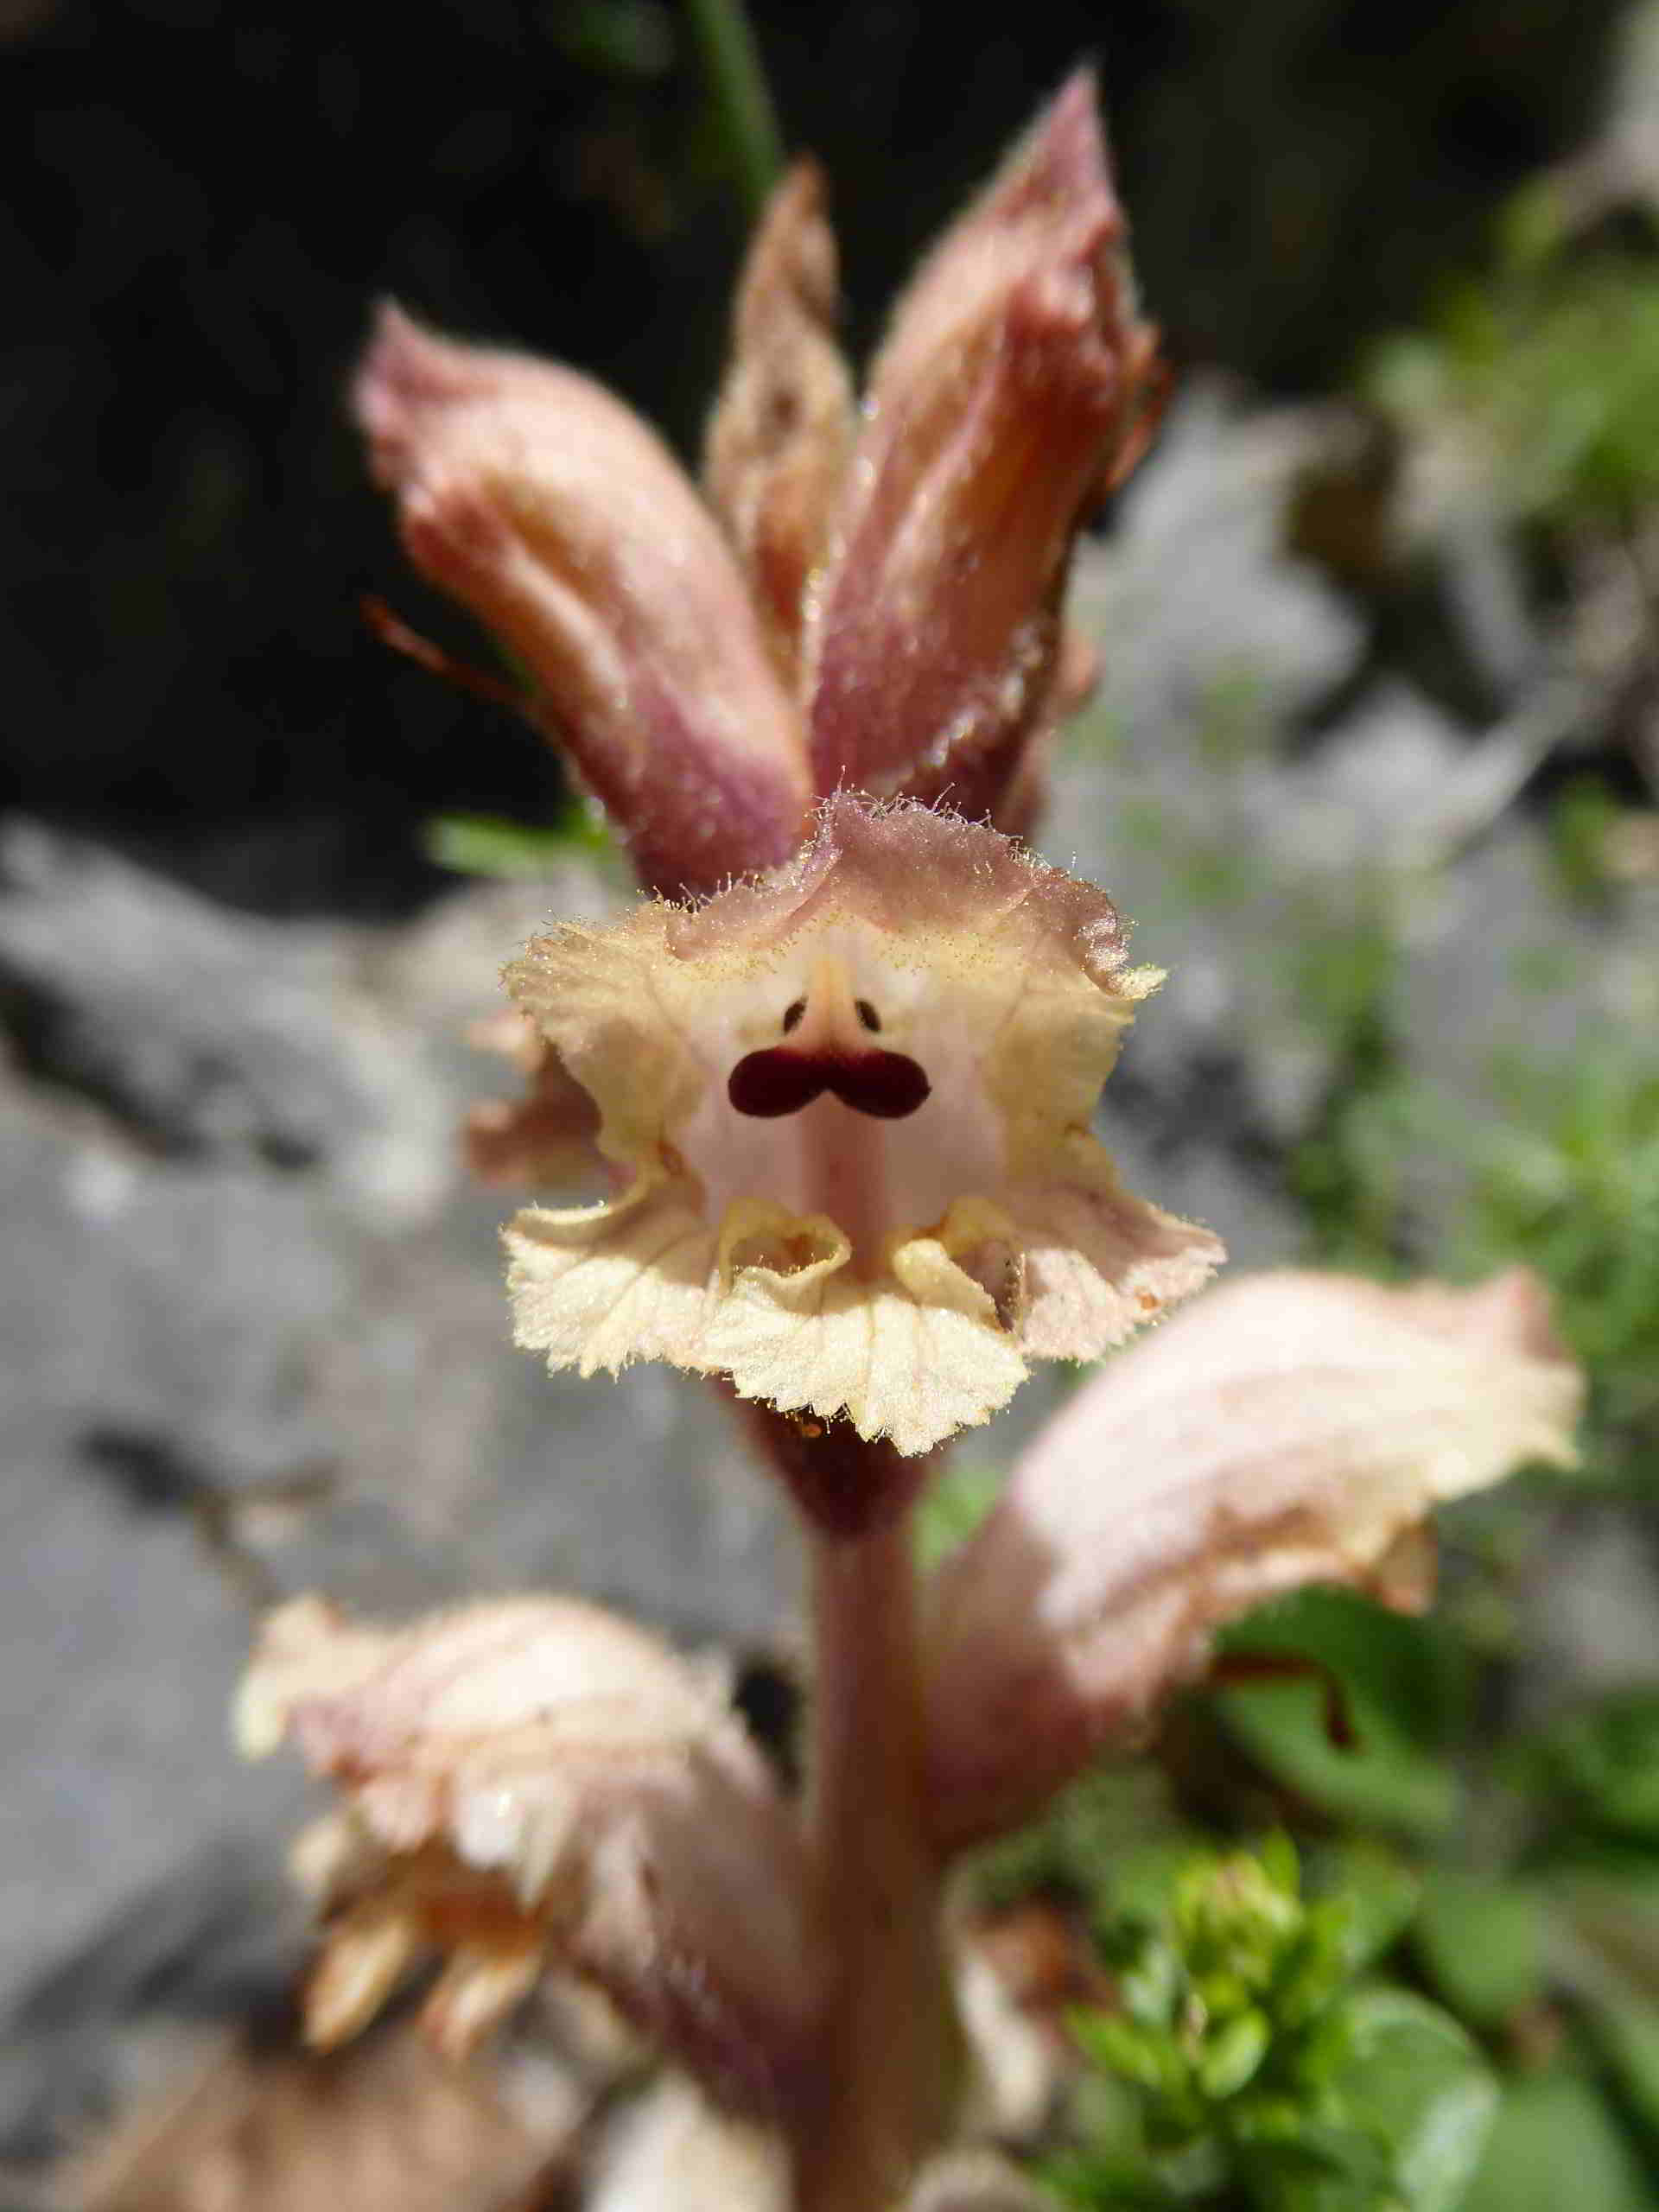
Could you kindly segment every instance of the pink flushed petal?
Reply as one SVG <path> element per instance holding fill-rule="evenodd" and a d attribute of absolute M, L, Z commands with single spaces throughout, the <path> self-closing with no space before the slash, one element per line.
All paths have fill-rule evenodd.
<path fill-rule="evenodd" d="M 473 1176 L 487 1188 L 601 1188 L 607 1179 L 607 1165 L 597 1148 L 598 1116 L 590 1096 L 571 1077 L 553 1050 L 537 1041 L 537 1062 L 521 1098 L 485 1101 L 468 1110 L 463 1130 L 463 1153 Z"/>
<path fill-rule="evenodd" d="M 400 1630 L 354 1628 L 315 1600 L 300 1599 L 268 1618 L 241 1696 L 242 1738 L 257 1752 L 293 1736 L 313 1769 L 342 1793 L 344 1827 L 317 1866 L 332 1925 L 313 2005 L 314 2034 L 323 2042 L 357 2031 L 416 1955 L 435 1948 L 456 1954 L 456 1969 L 430 2018 L 439 2037 L 462 2043 L 531 1985 L 537 1960 L 597 1981 L 625 2013 L 735 2105 L 766 2111 L 779 2079 L 798 2061 L 815 1998 L 799 1838 L 756 1752 L 715 1687 L 633 1624 L 575 1600 L 524 1599 L 482 1603 Z"/>
<path fill-rule="evenodd" d="M 817 810 L 814 836 L 787 866 L 730 887 L 720 899 L 674 917 L 670 947 L 679 958 L 706 958 L 725 950 L 781 944 L 836 912 L 847 911 L 900 939 L 912 933 L 966 928 L 990 944 L 1007 933 L 1012 956 L 1036 967 L 1077 967 L 1094 985 L 1137 1000 L 1155 988 L 1159 975 L 1129 962 L 1129 929 L 1109 895 L 1095 885 L 1036 860 L 1026 849 L 959 815 L 909 803 L 879 805 L 845 791 L 829 796 Z M 543 1009 L 526 995 L 526 1010 L 543 1018 Z"/>
<path fill-rule="evenodd" d="M 1492 1483 L 1529 1459 L 1569 1465 L 1583 1380 L 1550 1331 L 1547 1298 L 1519 1269 L 1469 1292 L 1433 1283 L 1400 1291 L 1346 1277 L 1268 1273 L 1216 1289 L 1108 1365 L 1031 1446 L 989 1518 L 937 1577 L 930 1632 L 931 1792 L 947 1848 L 1022 1824 L 1101 1751 L 1134 1739 L 1172 1691 L 1202 1670 L 1215 1628 L 1268 1598 L 1310 1582 L 1351 1584 L 1398 1603 L 1403 1548 L 1436 1503 Z"/>
<path fill-rule="evenodd" d="M 732 364 L 709 428 L 704 476 L 710 499 L 723 515 L 747 569 L 761 621 L 780 673 L 792 693 L 809 581 L 821 557 L 853 443 L 852 383 L 834 335 L 836 293 L 836 246 L 824 212 L 824 181 L 815 163 L 799 162 L 776 191 L 750 249 L 735 307 Z"/>
<path fill-rule="evenodd" d="M 1090 75 L 1074 77 L 982 200 L 950 232 L 909 292 L 874 373 L 867 423 L 810 631 L 809 715 L 814 777 L 820 791 L 842 785 L 931 798 L 945 792 L 963 812 L 994 816 L 1029 739 L 1076 701 L 1071 668 L 1061 672 L 1060 608 L 1071 545 L 1080 521 L 1139 445 L 1155 357 L 1155 334 L 1138 320 L 1122 245 L 1123 221 L 1106 172 Z"/>
<path fill-rule="evenodd" d="M 359 377 L 355 397 L 379 480 L 396 495 L 405 550 L 425 576 L 466 603 L 518 658 L 532 682 L 537 716 L 613 817 L 648 886 L 675 893 L 709 891 L 737 872 L 775 863 L 792 851 L 802 832 L 808 779 L 798 724 L 772 666 L 732 553 L 667 449 L 625 406 L 575 372 L 518 355 L 441 339 L 388 306 Z"/>

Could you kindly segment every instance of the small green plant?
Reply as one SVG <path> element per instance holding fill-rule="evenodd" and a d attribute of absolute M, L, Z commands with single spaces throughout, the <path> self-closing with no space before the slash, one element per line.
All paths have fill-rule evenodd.
<path fill-rule="evenodd" d="M 1072 2031 L 1095 2069 L 1135 2091 L 1140 2157 L 1093 2146 L 1052 2163 L 1046 2177 L 1070 2201 L 1090 2209 L 1135 2205 L 1259 2206 L 1262 2212 L 1451 2212 L 1475 2168 L 1497 2092 L 1470 2038 L 1448 2015 L 1414 1994 L 1366 1978 L 1412 1910 L 1414 1885 L 1380 1857 L 1351 1862 L 1348 1880 L 1322 1897 L 1305 1896 L 1295 1849 L 1280 1834 L 1255 1850 L 1192 1854 L 1177 1867 L 1159 1910 L 1121 1913 L 1103 1929 L 1104 1948 L 1116 1967 L 1122 2011 L 1075 2015 Z"/>
<path fill-rule="evenodd" d="M 1413 428 L 1432 422 L 1459 423 L 1484 447 L 1510 512 L 1552 518 L 1619 518 L 1659 493 L 1659 264 L 1624 246 L 1587 249 L 1573 235 L 1561 197 L 1548 184 L 1531 188 L 1511 203 L 1488 270 L 1450 293 L 1428 330 L 1390 340 L 1371 364 L 1369 388 L 1385 410 Z"/>
<path fill-rule="evenodd" d="M 1322 1262 L 1382 1274 L 1398 1271 L 1410 1239 L 1405 1195 L 1418 1091 L 1392 1002 L 1402 952 L 1382 889 L 1378 886 L 1345 918 L 1323 912 L 1307 897 L 1289 951 L 1290 986 L 1300 1019 L 1329 1041 L 1332 1069 L 1313 1119 L 1287 1162 L 1289 1187 L 1305 1214 L 1312 1254 Z"/>
<path fill-rule="evenodd" d="M 1451 1259 L 1477 1269 L 1499 1253 L 1535 1267 L 1556 1294 L 1559 1324 L 1592 1382 L 1586 1460 L 1603 1481 L 1645 1491 L 1659 1470 L 1659 1064 L 1650 1048 L 1610 1028 L 1601 1037 L 1562 1059 L 1512 1061 L 1503 1074 L 1510 1113 L 1503 1127 L 1481 1132 L 1473 1151 L 1467 1225 Z"/>

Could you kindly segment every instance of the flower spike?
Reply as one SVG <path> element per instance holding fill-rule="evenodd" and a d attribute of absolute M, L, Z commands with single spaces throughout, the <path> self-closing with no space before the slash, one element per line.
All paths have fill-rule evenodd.
<path fill-rule="evenodd" d="M 1066 704 L 1060 696 L 1061 604 L 1072 539 L 1098 499 L 1141 457 L 1161 396 L 1154 330 L 1140 320 L 1124 245 L 1125 223 L 1108 174 L 1091 72 L 1072 77 L 979 201 L 945 235 L 906 296 L 872 375 L 865 429 L 810 630 L 809 719 L 816 785 L 935 798 L 946 792 L 962 812 L 994 817 L 1027 743 Z"/>

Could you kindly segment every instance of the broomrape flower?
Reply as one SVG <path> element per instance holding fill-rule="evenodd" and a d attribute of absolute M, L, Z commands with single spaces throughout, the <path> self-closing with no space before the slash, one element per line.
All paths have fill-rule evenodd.
<path fill-rule="evenodd" d="M 1433 1507 L 1487 1487 L 1527 1463 L 1572 1466 L 1585 1378 L 1556 1335 L 1544 1286 L 1519 1267 L 1465 1290 L 1430 1280 L 1395 1288 L 1344 1275 L 1275 1271 L 1228 1282 L 1092 1378 L 1027 1449 L 993 1512 L 935 1578 L 929 1630 L 930 1792 L 950 1847 L 1019 1825 L 1103 1749 L 1135 1743 L 1173 1689 L 1203 1674 L 1214 1630 L 1260 1603 L 1308 1584 L 1347 1584 L 1400 1611 L 1421 1611 L 1432 1593 L 1433 1548 L 1427 1525 Z"/>
<path fill-rule="evenodd" d="M 1052 726 L 1086 690 L 1086 655 L 1064 634 L 1059 607 L 1077 528 L 1143 449 L 1156 406 L 1155 334 L 1139 319 L 1087 73 L 1078 74 L 919 272 L 874 365 L 861 422 L 833 334 L 835 255 L 816 170 L 798 169 L 762 222 L 739 294 L 733 364 L 708 435 L 705 509 L 658 442 L 613 398 L 562 368 L 436 338 L 389 310 L 359 382 L 359 407 L 414 562 L 501 633 L 530 677 L 529 711 L 559 738 L 627 838 L 647 887 L 705 904 L 655 903 L 610 929 L 558 929 L 508 969 L 509 989 L 541 1040 L 529 1099 L 474 1119 L 473 1155 L 496 1180 L 580 1158 L 608 1172 L 614 1194 L 593 1208 L 525 1210 L 507 1231 L 518 1341 L 585 1374 L 645 1357 L 731 1378 L 737 1394 L 919 1453 L 1006 1402 L 1035 1357 L 1092 1358 L 1203 1281 L 1222 1255 L 1216 1239 L 1125 1192 L 1088 1123 L 1134 1007 L 1158 978 L 1128 963 L 1124 928 L 1104 895 L 1032 860 L 1001 833 L 1029 819 Z"/>
<path fill-rule="evenodd" d="M 1135 1004 L 1159 979 L 1128 964 L 1120 919 L 1105 895 L 1033 860 L 996 832 L 912 804 L 883 809 L 843 796 L 826 804 L 816 837 L 795 862 L 694 907 L 656 903 L 607 930 L 570 926 L 537 942 L 507 970 L 510 988 L 600 1109 L 600 1144 L 622 1188 L 597 1208 L 524 1210 L 507 1230 L 518 1340 L 585 1373 L 644 1356 L 732 1377 L 738 1393 L 826 1419 L 844 1411 L 860 1433 L 917 1453 L 1004 1403 L 1027 1372 L 1027 1357 L 1092 1357 L 1205 1279 L 1221 1255 L 1215 1238 L 1126 1192 L 1088 1122 Z"/>
<path fill-rule="evenodd" d="M 238 1701 L 237 1735 L 248 1756 L 264 1756 L 291 1737 L 342 1801 L 299 1840 L 295 1872 L 323 1902 L 327 1931 L 306 1995 L 307 2039 L 325 2049 L 357 2033 L 427 1954 L 446 1954 L 446 1968 L 426 1998 L 423 2024 L 442 2049 L 463 2055 L 551 1968 L 597 1985 L 637 2026 L 672 2045 L 737 2105 L 767 2101 L 774 2074 L 798 2048 L 813 1989 L 799 1836 L 760 1759 L 715 1685 L 632 1622 L 571 1598 L 499 1598 L 399 1629 L 351 1624 L 323 1599 L 296 1599 L 267 1617 Z"/>

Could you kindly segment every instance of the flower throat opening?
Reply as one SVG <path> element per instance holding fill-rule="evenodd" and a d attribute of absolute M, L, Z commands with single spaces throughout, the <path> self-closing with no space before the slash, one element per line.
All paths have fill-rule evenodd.
<path fill-rule="evenodd" d="M 734 1066 L 728 1083 L 728 1097 L 736 1112 L 759 1118 L 779 1118 L 800 1110 L 827 1091 L 855 1111 L 887 1121 L 905 1118 L 917 1110 L 930 1096 L 931 1084 L 922 1066 L 911 1057 L 871 1045 L 868 1039 L 882 1030 L 880 1014 L 869 999 L 854 995 L 844 961 L 825 957 L 815 962 L 807 990 L 785 1007 L 779 1027 L 786 1041 L 749 1052 Z"/>

